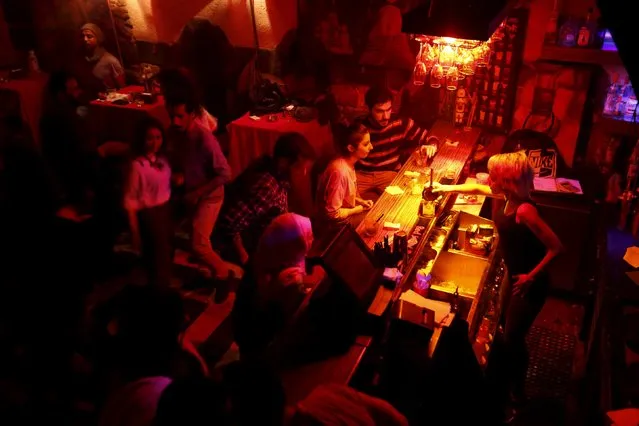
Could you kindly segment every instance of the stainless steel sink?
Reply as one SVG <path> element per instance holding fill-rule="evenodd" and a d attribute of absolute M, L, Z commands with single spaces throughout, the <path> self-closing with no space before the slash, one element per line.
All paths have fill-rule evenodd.
<path fill-rule="evenodd" d="M 432 278 L 431 285 L 431 289 L 442 291 L 449 293 L 454 293 L 456 288 L 459 287 L 460 296 L 473 297 L 477 294 L 479 286 L 489 265 L 488 261 L 484 258 L 455 251 L 445 251 L 440 254 L 433 267 L 431 274 Z"/>

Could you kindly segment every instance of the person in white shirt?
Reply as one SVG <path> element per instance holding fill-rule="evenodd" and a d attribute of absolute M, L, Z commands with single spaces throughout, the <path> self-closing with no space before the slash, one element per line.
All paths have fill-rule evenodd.
<path fill-rule="evenodd" d="M 171 224 L 171 212 L 169 201 L 171 194 L 171 169 L 168 162 L 163 153 L 165 139 L 163 126 L 156 120 L 149 118 L 139 124 L 135 141 L 132 148 L 135 156 L 132 161 L 126 190 L 124 198 L 124 207 L 127 211 L 134 249 L 141 252 L 147 270 L 149 283 L 160 286 L 170 286 L 172 262 L 172 242 L 173 228 Z"/>
<path fill-rule="evenodd" d="M 357 190 L 357 179 L 354 166 L 357 162 L 367 157 L 373 147 L 370 141 L 370 135 L 368 130 L 363 124 L 357 123 L 350 127 L 344 137 L 338 138 L 338 142 L 341 154 L 329 164 L 320 177 L 316 197 L 316 212 L 313 225 L 314 235 L 321 236 L 337 229 L 347 222 L 353 223 L 365 211 L 370 209 L 373 205 L 373 200 L 365 200 L 360 197 Z"/>

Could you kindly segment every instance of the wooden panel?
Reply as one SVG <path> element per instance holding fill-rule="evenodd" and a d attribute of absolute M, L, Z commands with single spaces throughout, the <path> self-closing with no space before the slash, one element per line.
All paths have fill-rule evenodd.
<path fill-rule="evenodd" d="M 426 168 L 418 166 L 415 157 L 411 156 L 401 169 L 392 184 L 401 188 L 405 191 L 403 195 L 391 195 L 385 192 L 378 200 L 358 227 L 357 231 L 372 250 L 374 243 L 383 241 L 385 236 L 392 234 L 396 231 L 385 231 L 381 225 L 377 233 L 370 237 L 363 236 L 363 232 L 367 219 L 377 220 L 383 213 L 384 217 L 379 222 L 387 222 L 400 223 L 400 229 L 409 235 L 418 219 L 418 209 L 422 195 L 412 195 L 410 189 L 411 178 L 404 175 L 405 171 L 412 171 L 424 173 Z M 470 156 L 479 137 L 481 131 L 476 128 L 466 131 L 454 128 L 452 124 L 444 121 L 437 121 L 429 134 L 438 137 L 441 141 L 439 151 L 433 160 L 431 166 L 434 171 L 434 180 L 438 180 L 445 175 L 446 171 L 450 169 L 455 171 L 455 181 L 458 179 L 466 162 Z M 446 143 L 446 137 L 452 141 L 460 141 L 456 147 Z"/>

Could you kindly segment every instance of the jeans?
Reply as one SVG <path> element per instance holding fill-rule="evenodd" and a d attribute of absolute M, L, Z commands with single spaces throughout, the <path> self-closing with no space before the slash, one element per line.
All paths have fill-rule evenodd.
<path fill-rule="evenodd" d="M 211 242 L 211 236 L 217 219 L 221 209 L 224 197 L 224 187 L 219 187 L 211 193 L 201 198 L 195 207 L 191 221 L 191 247 L 194 255 L 212 271 L 218 275 L 224 272 L 224 262 L 220 256 L 214 251 Z"/>
<path fill-rule="evenodd" d="M 366 199 L 373 198 L 378 198 L 391 183 L 397 175 L 397 172 L 393 171 L 365 171 L 357 170 L 357 178 L 358 192 L 362 198 Z M 372 197 L 372 195 L 376 195 L 378 197 Z"/>

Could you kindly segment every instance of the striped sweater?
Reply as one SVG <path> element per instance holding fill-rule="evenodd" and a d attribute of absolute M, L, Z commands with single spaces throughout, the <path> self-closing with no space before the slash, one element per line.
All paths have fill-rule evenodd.
<path fill-rule="evenodd" d="M 372 121 L 370 117 L 362 122 L 369 130 L 373 149 L 366 158 L 359 161 L 356 166 L 357 170 L 368 171 L 392 171 L 397 170 L 401 166 L 400 161 L 400 157 L 405 151 L 415 148 L 426 141 L 427 131 L 418 127 L 411 118 L 399 117 L 391 117 L 388 126 L 381 127 Z"/>

